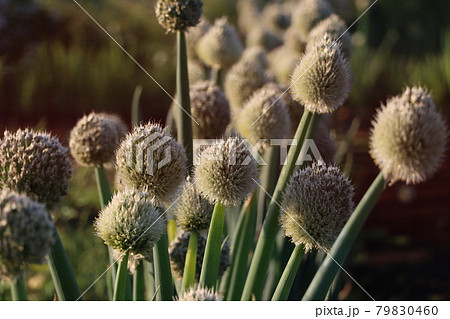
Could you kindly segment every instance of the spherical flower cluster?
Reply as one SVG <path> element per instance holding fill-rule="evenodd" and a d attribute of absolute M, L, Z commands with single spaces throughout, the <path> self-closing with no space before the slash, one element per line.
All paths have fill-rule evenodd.
<path fill-rule="evenodd" d="M 30 129 L 20 130 L 14 133 L 5 130 L 3 139 L 0 140 L 0 188 L 8 188 L 27 195 L 27 196 L 40 202 L 45 203 L 48 209 L 52 209 L 60 200 L 62 196 L 66 195 L 68 187 L 68 182 L 72 174 L 71 163 L 68 154 L 68 150 L 62 146 L 58 139 L 46 133 L 38 133 Z"/>
<path fill-rule="evenodd" d="M 301 38 L 306 40 L 311 29 L 315 27 L 315 25 L 333 13 L 333 10 L 330 4 L 325 0 L 301 0 L 292 15 L 292 24 L 296 29 Z"/>
<path fill-rule="evenodd" d="M 204 36 L 199 41 L 197 45 L 197 55 L 207 66 L 225 69 L 229 68 L 240 59 L 243 51 L 243 46 L 234 28 L 230 25 L 225 17 L 216 20 L 214 24 Z"/>
<path fill-rule="evenodd" d="M 345 176 L 341 174 L 338 168 L 334 166 L 327 166 L 321 161 L 315 163 L 311 166 L 296 172 L 292 177 L 284 193 L 282 205 L 283 209 L 280 215 L 280 223 L 287 237 L 291 237 L 292 242 L 296 245 L 304 244 L 305 250 L 318 249 L 330 249 L 353 211 L 354 205 L 352 198 L 354 190 L 350 182 Z"/>
<path fill-rule="evenodd" d="M 200 194 L 195 186 L 192 182 L 188 181 L 185 186 L 180 197 L 174 206 L 173 212 L 175 216 L 176 222 L 178 227 L 187 232 L 198 231 L 209 229 L 209 226 L 211 219 L 214 206 Z"/>
<path fill-rule="evenodd" d="M 195 124 L 192 125 L 193 137 L 199 139 L 209 139 L 222 137 L 230 121 L 230 106 L 227 98 L 221 89 L 212 82 L 208 81 L 204 81 L 195 84 L 190 87 L 191 109 L 191 115 L 199 125 Z M 176 116 L 177 112 L 174 112 L 175 119 L 178 120 Z"/>
<path fill-rule="evenodd" d="M 343 104 L 350 90 L 350 73 L 347 61 L 343 56 L 341 52 L 338 44 L 333 42 L 327 35 L 321 41 L 311 46 L 306 52 L 292 74 L 291 83 L 292 81 L 291 91 L 294 98 L 299 101 L 310 111 L 314 113 L 332 113 Z"/>
<path fill-rule="evenodd" d="M 237 114 L 242 108 L 246 100 L 258 89 L 268 82 L 268 78 L 266 75 L 264 70 L 258 64 L 247 61 L 241 61 L 233 66 L 227 73 L 224 84 L 224 89 L 233 111 Z"/>
<path fill-rule="evenodd" d="M 0 278 L 7 279 L 12 279 L 19 274 L 25 265 L 29 263 L 40 264 L 44 262 L 45 256 L 49 253 L 54 241 L 54 225 L 44 205 L 34 201 L 25 196 L 16 193 L 7 189 L 3 189 L 0 193 Z"/>
<path fill-rule="evenodd" d="M 88 115 L 82 117 L 77 123 L 70 133 L 69 147 L 72 155 L 79 164 L 83 166 L 100 166 L 112 160 L 116 149 L 126 132 L 126 126 L 118 117 L 102 113 L 95 113 L 93 112 Z"/>
<path fill-rule="evenodd" d="M 375 162 L 384 174 L 385 178 L 393 183 L 400 180 L 410 184 L 414 184 L 426 181 L 435 173 L 441 164 L 446 149 L 447 131 L 446 125 L 441 115 L 436 109 L 431 96 L 427 91 L 419 87 L 408 88 L 400 95 L 392 98 L 378 111 L 374 120 L 370 140 L 370 153 Z"/>
<path fill-rule="evenodd" d="M 185 261 L 189 243 L 190 233 L 188 232 L 181 232 L 170 245 L 169 252 L 171 268 L 175 276 L 180 280 L 182 280 L 184 269 Z M 230 247 L 227 241 L 222 248 L 219 264 L 218 275 L 218 279 L 220 279 L 231 263 Z M 195 275 L 197 283 L 200 277 L 204 254 L 206 246 L 206 239 L 199 235 L 198 237 L 196 267 L 196 273 Z"/>
<path fill-rule="evenodd" d="M 185 30 L 189 27 L 196 26 L 199 22 L 202 14 L 203 6 L 203 2 L 200 0 L 158 0 L 155 9 L 158 22 L 169 32 L 181 31 Z"/>
<path fill-rule="evenodd" d="M 277 139 L 286 138 L 290 131 L 290 125 L 289 114 L 284 102 L 280 97 L 280 92 L 278 89 L 265 86 L 255 92 L 249 100 L 245 104 L 236 121 L 236 128 L 243 137 L 248 139 L 254 145 L 261 139 L 266 139 L 266 143 L 270 143 L 270 139 Z"/>
<path fill-rule="evenodd" d="M 187 172 L 186 163 L 186 154 L 182 147 L 172 136 L 168 135 L 162 127 L 156 124 L 149 123 L 134 128 L 121 143 L 116 153 L 116 165 L 120 183 L 124 186 L 140 190 L 144 190 L 150 193 L 154 205 L 159 206 L 170 205 L 185 180 Z"/>
<path fill-rule="evenodd" d="M 224 298 L 217 293 L 216 294 L 212 288 L 211 289 L 207 288 L 191 287 L 189 290 L 184 293 L 182 297 L 179 298 L 179 301 L 222 301 L 223 299 Z"/>
<path fill-rule="evenodd" d="M 345 57 L 349 59 L 353 50 L 350 33 L 346 32 L 347 28 L 345 23 L 337 14 L 332 14 L 327 18 L 320 22 L 313 28 L 309 34 L 308 39 L 308 44 L 313 45 L 322 39 L 323 39 L 324 35 L 328 35 L 333 42 L 339 39 L 339 41 L 342 45 L 341 49 Z"/>
<path fill-rule="evenodd" d="M 165 225 L 166 223 L 165 217 L 153 206 L 150 194 L 129 189 L 126 189 L 115 194 L 109 203 L 100 213 L 94 224 L 97 235 L 102 238 L 106 245 L 123 253 L 129 250 L 133 254 L 144 256 L 147 260 L 151 260 L 152 256 L 152 249 L 166 229 Z"/>
<path fill-rule="evenodd" d="M 244 141 L 238 138 L 233 137 L 225 140 L 219 140 L 214 144 L 207 147 L 200 154 L 200 164 L 196 166 L 195 173 L 196 185 L 205 198 L 212 202 L 218 202 L 227 206 L 237 206 L 251 194 L 256 187 L 259 174 L 256 161 L 247 147 Z"/>
<path fill-rule="evenodd" d="M 289 82 L 294 68 L 300 59 L 301 55 L 285 45 L 284 45 L 275 49 L 268 54 L 268 58 L 270 70 L 275 76 L 279 83 L 287 83 Z"/>

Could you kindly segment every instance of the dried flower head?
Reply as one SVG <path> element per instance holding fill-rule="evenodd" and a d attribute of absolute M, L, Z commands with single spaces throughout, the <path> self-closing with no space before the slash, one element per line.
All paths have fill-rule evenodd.
<path fill-rule="evenodd" d="M 280 89 L 269 87 L 266 85 L 254 93 L 250 99 L 245 103 L 244 107 L 235 121 L 235 125 L 240 134 L 254 145 L 261 139 L 267 139 L 266 144 L 271 139 L 277 139 L 286 138 L 290 130 L 290 123 L 288 111 L 282 98 L 280 98 Z"/>
<path fill-rule="evenodd" d="M 321 41 L 312 46 L 306 51 L 301 60 L 294 70 L 291 80 L 292 84 L 291 89 L 293 97 L 304 105 L 310 111 L 314 113 L 332 113 L 343 104 L 350 90 L 350 73 L 347 61 L 341 53 L 339 45 L 331 40 L 327 35 Z"/>
<path fill-rule="evenodd" d="M 136 191 L 131 189 L 126 189 L 115 194 L 109 203 L 100 213 L 94 224 L 97 235 L 102 238 L 106 245 L 123 253 L 129 250 L 132 254 L 144 256 L 147 260 L 151 260 L 152 256 L 152 249 L 166 229 L 166 219 L 154 206 L 151 201 L 152 197 L 149 193 Z"/>
<path fill-rule="evenodd" d="M 327 18 L 317 24 L 310 32 L 308 38 L 308 44 L 313 45 L 319 41 L 323 39 L 324 35 L 328 35 L 333 42 L 339 39 L 342 45 L 341 49 L 345 57 L 348 59 L 350 58 L 353 48 L 350 35 L 347 31 L 347 27 L 344 21 L 336 14 L 332 14 Z"/>
<path fill-rule="evenodd" d="M 228 100 L 222 90 L 211 81 L 203 81 L 195 84 L 190 87 L 191 108 L 191 115 L 199 125 L 195 124 L 192 125 L 193 137 L 199 139 L 210 139 L 222 137 L 225 131 L 227 126 L 230 122 L 230 108 Z M 174 112 L 175 120 L 178 121 L 177 112 Z"/>
<path fill-rule="evenodd" d="M 72 174 L 71 163 L 68 154 L 68 150 L 62 146 L 58 139 L 44 132 L 38 133 L 33 130 L 28 129 L 22 130 L 20 129 L 14 133 L 7 131 L 4 132 L 4 136 L 0 143 L 0 188 L 8 188 L 24 194 L 33 199 L 45 204 L 48 209 L 52 209 L 67 192 L 68 186 L 68 182 Z"/>
<path fill-rule="evenodd" d="M 179 301 L 222 301 L 223 297 L 217 293 L 215 293 L 213 288 L 207 288 L 191 287 L 189 290 L 184 293 L 182 297 L 179 298 Z"/>
<path fill-rule="evenodd" d="M 79 164 L 83 166 L 100 166 L 112 160 L 116 149 L 121 139 L 126 134 L 126 128 L 124 123 L 119 120 L 116 116 L 100 113 L 98 114 L 93 112 L 88 115 L 83 116 L 77 123 L 70 133 L 69 147 L 72 155 Z"/>
<path fill-rule="evenodd" d="M 204 36 L 198 41 L 197 48 L 197 54 L 202 61 L 208 66 L 217 68 L 228 69 L 240 59 L 243 51 L 243 46 L 235 30 L 228 22 L 226 17 L 217 19 L 214 24 Z"/>
<path fill-rule="evenodd" d="M 414 184 L 426 181 L 437 171 L 443 159 L 446 146 L 446 140 L 448 135 L 446 125 L 441 115 L 436 109 L 431 95 L 421 87 L 406 88 L 403 94 L 393 97 L 378 111 L 374 120 L 370 140 L 370 153 L 375 162 L 384 174 L 385 178 L 393 183 L 400 180 L 410 184 Z"/>
<path fill-rule="evenodd" d="M 268 82 L 268 78 L 266 75 L 264 70 L 258 64 L 247 61 L 241 61 L 236 64 L 227 72 L 224 84 L 224 90 L 230 102 L 230 105 L 233 111 L 237 114 L 242 108 L 246 100 L 258 89 Z"/>
<path fill-rule="evenodd" d="M 3 189 L 0 193 L 0 278 L 7 279 L 11 279 L 18 275 L 25 265 L 29 263 L 40 264 L 44 262 L 45 256 L 49 253 L 54 241 L 54 225 L 44 205 L 34 201 L 27 197 L 6 189 Z"/>
<path fill-rule="evenodd" d="M 296 29 L 298 33 L 301 38 L 306 40 L 311 29 L 315 27 L 319 22 L 326 18 L 333 13 L 333 10 L 329 3 L 325 0 L 301 0 L 292 15 L 292 24 Z"/>
<path fill-rule="evenodd" d="M 247 47 L 256 46 L 261 46 L 265 48 L 265 50 L 269 52 L 277 47 L 281 46 L 284 43 L 281 37 L 266 28 L 259 26 L 255 26 L 249 33 L 246 39 L 246 43 Z"/>
<path fill-rule="evenodd" d="M 149 123 L 134 128 L 121 143 L 116 153 L 116 164 L 120 182 L 125 186 L 140 190 L 145 190 L 151 194 L 154 205 L 159 206 L 170 205 L 185 180 L 187 172 L 185 151 L 182 147 L 172 136 L 168 135 L 162 127 L 156 124 Z"/>
<path fill-rule="evenodd" d="M 235 137 L 232 137 L 225 140 L 219 140 L 214 144 L 207 147 L 200 154 L 200 164 L 196 166 L 195 171 L 196 184 L 200 192 L 211 202 L 218 202 L 227 206 L 237 206 L 251 194 L 256 186 L 255 180 L 258 180 L 259 173 L 256 161 L 243 140 Z"/>
<path fill-rule="evenodd" d="M 291 237 L 291 241 L 296 245 L 304 244 L 306 250 L 317 249 L 322 248 L 326 250 L 330 249 L 350 216 L 354 208 L 353 197 L 354 189 L 350 182 L 340 171 L 336 166 L 327 166 L 321 161 L 313 163 L 312 166 L 297 171 L 292 177 L 284 193 L 282 205 L 283 211 L 280 215 L 280 223 L 287 237 Z"/>
<path fill-rule="evenodd" d="M 265 49 L 261 46 L 252 46 L 245 49 L 241 58 L 240 62 L 244 61 L 257 64 L 263 69 L 267 69 L 268 65 L 268 63 Z"/>
<path fill-rule="evenodd" d="M 211 219 L 214 206 L 200 194 L 195 186 L 192 182 L 188 181 L 185 186 L 180 197 L 174 207 L 173 211 L 176 221 L 178 227 L 187 232 L 198 231 L 209 229 L 209 226 Z"/>
<path fill-rule="evenodd" d="M 184 232 L 179 233 L 172 243 L 170 245 L 169 250 L 170 262 L 173 273 L 180 281 L 183 277 L 185 261 L 189 243 L 190 233 L 182 231 Z M 228 241 L 226 241 L 222 248 L 219 264 L 218 275 L 218 279 L 220 279 L 231 263 L 230 248 Z M 200 235 L 198 237 L 196 266 L 196 273 L 195 275 L 197 283 L 200 277 L 204 254 L 206 246 L 206 239 Z"/>
<path fill-rule="evenodd" d="M 203 2 L 200 0 L 158 0 L 155 9 L 158 22 L 169 32 L 174 32 L 180 30 L 185 30 L 189 27 L 196 26 L 199 22 L 202 14 L 203 6 Z"/>

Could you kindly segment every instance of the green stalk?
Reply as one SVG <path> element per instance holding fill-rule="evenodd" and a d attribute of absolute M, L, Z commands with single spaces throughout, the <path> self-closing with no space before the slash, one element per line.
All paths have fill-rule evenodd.
<path fill-rule="evenodd" d="M 119 264 L 116 277 L 113 300 L 116 301 L 124 301 L 125 299 L 126 292 L 125 292 L 128 270 L 128 261 L 129 251 L 127 250 L 123 256 L 122 260 L 119 263 Z"/>
<path fill-rule="evenodd" d="M 168 250 L 168 239 L 167 234 L 163 234 L 157 244 L 154 246 L 153 251 L 154 266 L 155 284 L 157 290 L 159 288 L 157 295 L 157 301 L 172 301 L 174 296 L 173 283 L 170 265 Z"/>
<path fill-rule="evenodd" d="M 256 228 L 257 204 L 258 197 L 253 194 L 249 209 L 244 212 L 245 216 L 243 222 L 242 227 L 239 231 L 243 234 L 238 239 L 238 240 L 235 244 L 233 251 L 233 265 L 229 287 L 226 300 L 235 301 L 240 300 L 244 286 L 247 273 L 249 253 L 252 246 Z"/>
<path fill-rule="evenodd" d="M 153 264 L 145 260 L 143 262 L 144 269 L 145 289 L 146 292 L 145 299 L 150 301 L 155 294 L 154 273 L 153 268 Z"/>
<path fill-rule="evenodd" d="M 190 116 L 190 105 L 189 86 L 188 71 L 186 47 L 185 35 L 184 31 L 180 30 L 177 33 L 177 61 L 176 84 L 177 101 L 179 105 L 176 111 L 178 113 L 177 130 L 178 140 L 183 146 L 186 151 L 186 153 L 188 160 L 188 167 L 191 171 L 193 163 L 193 151 L 192 128 L 192 120 Z"/>
<path fill-rule="evenodd" d="M 71 301 L 82 300 L 81 293 L 71 265 L 56 228 L 55 227 L 54 234 L 55 242 L 51 249 L 50 253 L 47 257 L 47 261 L 53 281 L 58 298 L 61 301 Z"/>
<path fill-rule="evenodd" d="M 28 298 L 26 288 L 26 284 L 24 278 L 24 274 L 22 271 L 18 276 L 18 277 L 12 280 L 11 283 L 11 288 L 12 300 L 15 301 L 28 301 Z"/>
<path fill-rule="evenodd" d="M 174 219 L 168 219 L 167 224 L 167 228 L 168 240 L 170 244 L 175 238 L 177 233 L 177 228 L 176 223 Z"/>
<path fill-rule="evenodd" d="M 145 299 L 145 275 L 144 262 L 145 261 L 141 260 L 135 271 L 133 275 L 133 301 L 144 301 Z"/>
<path fill-rule="evenodd" d="M 278 219 L 280 208 L 279 206 L 282 194 L 293 172 L 297 158 L 305 140 L 307 137 L 308 127 L 315 122 L 317 116 L 306 109 L 305 110 L 294 137 L 297 141 L 297 145 L 293 145 L 289 150 L 287 157 L 287 165 L 283 166 L 281 173 L 275 188 L 261 232 L 255 250 L 241 300 L 251 300 L 253 295 L 257 300 L 261 299 L 264 282 L 263 278 L 266 276 L 272 250 L 278 230 Z"/>
<path fill-rule="evenodd" d="M 142 120 L 142 114 L 140 108 L 140 98 L 142 93 L 142 89 L 143 89 L 142 85 L 139 85 L 135 88 L 132 100 L 132 104 L 131 119 L 133 126 L 138 126 Z"/>
<path fill-rule="evenodd" d="M 190 233 L 188 248 L 185 261 L 181 291 L 182 294 L 189 289 L 189 287 L 193 286 L 195 282 L 197 256 L 198 236 L 198 232 L 194 231 Z"/>
<path fill-rule="evenodd" d="M 220 259 L 225 212 L 225 206 L 222 204 L 217 202 L 215 205 L 210 225 L 203 261 L 199 283 L 199 286 L 213 288 L 215 287 L 218 275 L 218 271 Z"/>
<path fill-rule="evenodd" d="M 368 216 L 384 189 L 385 185 L 385 180 L 382 173 L 380 172 L 358 205 L 335 242 L 331 250 L 321 265 L 306 292 L 302 300 L 324 300 L 327 294 L 329 288 L 339 269 L 339 265 L 343 264 L 358 234 L 362 228 Z"/>
<path fill-rule="evenodd" d="M 214 84 L 219 87 L 222 88 L 223 84 L 222 76 L 223 74 L 222 69 L 219 67 L 213 67 L 211 71 L 211 79 Z"/>
<path fill-rule="evenodd" d="M 290 291 L 299 267 L 301 261 L 304 254 L 304 245 L 297 245 L 294 249 L 284 270 L 276 289 L 272 298 L 272 301 L 283 301 L 287 300 Z"/>

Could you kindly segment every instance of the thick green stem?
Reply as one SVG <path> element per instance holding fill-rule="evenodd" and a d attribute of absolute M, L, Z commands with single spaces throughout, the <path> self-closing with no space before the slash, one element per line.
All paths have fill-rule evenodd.
<path fill-rule="evenodd" d="M 371 211 L 384 189 L 385 185 L 385 180 L 382 173 L 378 175 L 358 205 L 338 237 L 331 250 L 321 265 L 306 292 L 302 300 L 324 300 L 327 294 L 329 288 L 337 273 L 340 268 L 339 265 L 343 264 L 353 244 L 364 224 Z"/>
<path fill-rule="evenodd" d="M 178 140 L 183 146 L 186 151 L 186 153 L 188 160 L 188 167 L 190 171 L 192 169 L 193 157 L 192 123 L 192 120 L 190 114 L 190 100 L 189 89 L 188 68 L 187 61 L 186 44 L 184 31 L 177 31 L 177 61 L 176 84 L 176 88 L 178 107 L 176 111 L 178 113 L 177 130 Z M 198 125 L 195 122 L 194 125 Z"/>
<path fill-rule="evenodd" d="M 194 231 L 190 233 L 188 248 L 185 260 L 181 290 L 182 294 L 189 289 L 189 287 L 193 286 L 195 282 L 197 256 L 198 236 L 198 232 Z"/>
<path fill-rule="evenodd" d="M 56 228 L 55 227 L 54 234 L 55 242 L 51 249 L 50 253 L 47 257 L 47 261 L 59 301 L 71 301 L 82 300 L 81 293 L 71 265 Z"/>
<path fill-rule="evenodd" d="M 308 127 L 315 122 L 317 116 L 306 109 L 305 110 L 294 137 L 297 143 L 290 148 L 287 158 L 287 164 L 283 167 L 272 197 L 269 206 L 267 214 L 258 240 L 249 272 L 245 285 L 243 294 L 241 300 L 251 300 L 253 295 L 257 300 L 261 299 L 264 282 L 263 278 L 266 276 L 272 250 L 278 230 L 278 220 L 280 208 L 280 203 L 282 194 L 293 172 L 297 158 L 305 140 L 307 137 Z"/>
<path fill-rule="evenodd" d="M 26 284 L 24 278 L 24 274 L 22 271 L 16 278 L 11 281 L 11 288 L 12 300 L 15 301 L 28 301 L 28 298 L 26 288 Z"/>
<path fill-rule="evenodd" d="M 158 291 L 157 296 L 157 300 L 162 301 L 169 301 L 173 300 L 174 295 L 173 282 L 171 272 L 169 256 L 168 251 L 168 239 L 167 234 L 163 234 L 157 244 L 154 246 L 153 251 L 154 266 L 155 284 L 156 288 Z"/>
<path fill-rule="evenodd" d="M 167 222 L 167 228 L 168 240 L 170 244 L 175 238 L 177 233 L 177 229 L 176 222 L 174 219 L 169 219 Z"/>
<path fill-rule="evenodd" d="M 284 270 L 279 282 L 272 298 L 272 301 L 283 301 L 287 300 L 290 291 L 299 267 L 301 261 L 304 254 L 304 245 L 297 245 L 294 249 L 288 262 Z"/>
<path fill-rule="evenodd" d="M 113 300 L 116 301 L 124 301 L 125 299 L 126 292 L 125 292 L 128 270 L 128 261 L 129 251 L 126 251 L 124 254 L 122 259 L 119 263 L 119 264 L 116 277 Z"/>
<path fill-rule="evenodd" d="M 233 265 L 229 287 L 227 294 L 227 300 L 235 301 L 240 300 L 244 286 L 247 272 L 249 253 L 253 243 L 256 226 L 257 204 L 258 197 L 253 194 L 249 209 L 244 212 L 245 215 L 242 226 L 239 230 L 242 234 L 238 239 L 234 246 L 233 253 Z"/>
<path fill-rule="evenodd" d="M 201 272 L 199 283 L 200 286 L 205 287 L 214 288 L 216 284 L 220 259 L 223 230 L 225 213 L 225 206 L 217 202 L 215 205 L 211 221 L 207 240 L 203 262 Z"/>
<path fill-rule="evenodd" d="M 133 275 L 133 301 L 144 301 L 145 299 L 145 276 L 144 261 L 142 260 L 136 268 L 136 269 Z"/>

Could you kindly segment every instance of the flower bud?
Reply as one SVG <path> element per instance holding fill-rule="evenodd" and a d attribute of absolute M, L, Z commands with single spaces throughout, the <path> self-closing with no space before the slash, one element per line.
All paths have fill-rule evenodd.
<path fill-rule="evenodd" d="M 195 186 L 192 182 L 188 181 L 185 185 L 181 196 L 176 203 L 173 210 L 178 228 L 179 227 L 186 232 L 199 231 L 209 229 L 209 226 L 211 219 L 214 206 L 200 194 Z"/>
<path fill-rule="evenodd" d="M 376 164 L 384 174 L 385 178 L 393 183 L 400 180 L 410 184 L 415 184 L 426 181 L 437 171 L 442 162 L 445 152 L 448 133 L 446 125 L 441 115 L 437 110 L 430 94 L 421 87 L 406 88 L 403 94 L 391 98 L 378 111 L 372 123 L 373 126 L 370 139 L 370 153 Z"/>
<path fill-rule="evenodd" d="M 134 128 L 121 143 L 116 153 L 116 165 L 120 183 L 127 187 L 139 190 L 144 190 L 151 195 L 154 206 L 169 206 L 184 182 L 187 174 L 186 155 L 183 148 L 172 136 L 168 135 L 162 127 L 156 124 L 149 123 Z"/>
<path fill-rule="evenodd" d="M 153 205 L 151 201 L 152 197 L 149 193 L 126 189 L 115 194 L 109 203 L 100 213 L 94 224 L 97 235 L 110 247 L 117 250 L 121 253 L 125 253 L 129 250 L 132 255 L 142 255 L 148 260 L 152 260 L 152 249 L 166 229 L 165 225 L 166 221 L 165 216 L 161 214 Z"/>
<path fill-rule="evenodd" d="M 197 61 L 199 59 L 196 52 L 196 47 L 198 43 L 198 42 L 201 38 L 203 36 L 208 32 L 210 28 L 210 24 L 206 19 L 202 18 L 199 23 L 199 24 L 194 27 L 190 28 L 186 34 L 186 43 L 187 53 L 189 60 L 193 60 Z"/>
<path fill-rule="evenodd" d="M 183 277 L 186 256 L 189 244 L 190 234 L 189 232 L 181 232 L 170 245 L 169 252 L 171 268 L 174 275 L 181 281 Z M 200 235 L 198 237 L 197 251 L 196 268 L 195 278 L 198 283 L 200 277 L 204 254 L 206 246 L 206 239 Z M 231 263 L 230 247 L 227 241 L 222 248 L 219 264 L 218 275 L 218 279 L 220 279 Z"/>
<path fill-rule="evenodd" d="M 272 88 L 265 86 L 255 92 L 249 100 L 245 104 L 236 121 L 236 128 L 243 137 L 248 139 L 254 145 L 261 139 L 266 139 L 266 143 L 270 143 L 270 139 L 279 139 L 286 138 L 290 130 L 290 125 L 289 114 L 284 102 L 280 97 L 280 91 L 276 88 Z"/>
<path fill-rule="evenodd" d="M 49 253 L 54 242 L 54 225 L 44 205 L 34 201 L 27 197 L 16 193 L 7 189 L 3 189 L 0 193 L 0 278 L 7 279 L 14 279 L 28 263 L 39 264 L 44 262 L 45 256 Z"/>
<path fill-rule="evenodd" d="M 292 85 L 291 90 L 293 97 L 313 113 L 332 113 L 343 104 L 350 90 L 350 73 L 347 61 L 343 56 L 341 52 L 338 44 L 333 42 L 327 35 L 321 41 L 312 46 L 305 53 L 297 66 L 294 70 L 291 80 Z"/>
<path fill-rule="evenodd" d="M 200 154 L 200 164 L 195 167 L 195 174 L 196 184 L 199 190 L 205 198 L 212 202 L 218 202 L 227 206 L 237 206 L 251 194 L 256 187 L 259 174 L 256 161 L 245 144 L 244 141 L 238 138 L 229 138 L 226 140 L 219 140 L 214 144 L 207 147 Z"/>
<path fill-rule="evenodd" d="M 268 58 L 270 67 L 270 71 L 272 71 L 276 78 L 278 82 L 283 83 L 287 83 L 290 81 L 291 75 L 296 65 L 300 59 L 300 54 L 294 51 L 285 45 L 284 45 L 275 49 L 268 54 Z"/>
<path fill-rule="evenodd" d="M 47 209 L 52 209 L 67 192 L 69 180 L 72 174 L 71 163 L 68 154 L 68 150 L 62 146 L 58 139 L 46 133 L 38 133 L 29 129 L 22 130 L 20 129 L 14 133 L 7 131 L 4 132 L 4 136 L 0 143 L 0 188 L 8 188 L 27 195 L 29 197 L 47 205 Z"/>
<path fill-rule="evenodd" d="M 245 101 L 258 89 L 268 82 L 268 78 L 266 75 L 264 70 L 257 64 L 246 61 L 241 61 L 235 65 L 228 71 L 225 79 L 224 88 L 226 94 L 230 102 L 230 106 L 237 115 L 243 106 Z"/>
<path fill-rule="evenodd" d="M 72 155 L 79 164 L 83 166 L 100 166 L 112 160 L 114 156 L 115 151 L 118 146 L 121 139 L 126 134 L 126 126 L 118 117 L 101 113 L 97 114 L 93 112 L 88 115 L 81 118 L 77 123 L 70 133 L 69 147 Z"/>
<path fill-rule="evenodd" d="M 333 244 L 353 211 L 354 206 L 353 199 L 354 189 L 349 180 L 340 172 L 339 168 L 332 166 L 327 166 L 321 160 L 308 167 L 297 171 L 292 177 L 286 188 L 283 198 L 282 205 L 283 209 L 280 215 L 280 223 L 287 237 L 291 237 L 291 241 L 296 245 L 304 244 L 305 250 L 320 249 L 330 250 Z"/>
<path fill-rule="evenodd" d="M 245 49 L 241 58 L 240 63 L 243 61 L 251 63 L 254 63 L 258 65 L 263 69 L 267 69 L 268 65 L 268 63 L 265 50 L 262 46 L 253 46 Z"/>
<path fill-rule="evenodd" d="M 296 29 L 299 35 L 302 39 L 306 40 L 311 29 L 315 27 L 318 23 L 332 14 L 333 10 L 329 3 L 325 0 L 301 0 L 292 15 L 292 24 Z"/>
<path fill-rule="evenodd" d="M 199 22 L 202 14 L 203 4 L 202 0 L 158 0 L 155 9 L 158 22 L 169 32 L 181 31 L 185 30 L 189 27 L 196 26 Z"/>
<path fill-rule="evenodd" d="M 225 69 L 229 68 L 240 59 L 243 51 L 243 46 L 234 28 L 230 25 L 225 17 L 216 20 L 214 24 L 204 36 L 198 41 L 197 48 L 197 53 L 200 59 L 208 66 L 218 68 Z"/>

